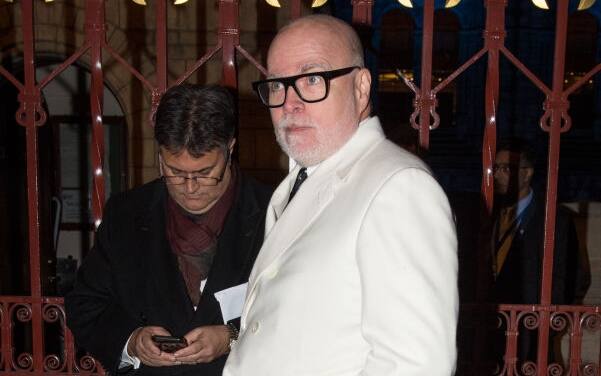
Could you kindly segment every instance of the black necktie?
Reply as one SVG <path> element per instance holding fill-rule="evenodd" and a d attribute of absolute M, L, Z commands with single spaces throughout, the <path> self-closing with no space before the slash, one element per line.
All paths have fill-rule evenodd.
<path fill-rule="evenodd" d="M 307 177 L 306 168 L 301 168 L 298 173 L 297 177 L 295 181 L 292 189 L 290 193 L 288 203 L 291 201 L 298 190 Z"/>

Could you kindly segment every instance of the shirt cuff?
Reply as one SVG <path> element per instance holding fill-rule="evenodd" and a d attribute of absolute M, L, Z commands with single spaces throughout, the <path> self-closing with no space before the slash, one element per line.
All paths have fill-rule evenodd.
<path fill-rule="evenodd" d="M 140 363 L 141 363 L 139 358 L 130 355 L 127 350 L 129 342 L 131 338 L 131 335 L 130 335 L 122 351 L 121 359 L 120 360 L 119 369 L 124 368 L 129 366 L 133 366 L 133 369 L 137 369 L 140 367 Z"/>

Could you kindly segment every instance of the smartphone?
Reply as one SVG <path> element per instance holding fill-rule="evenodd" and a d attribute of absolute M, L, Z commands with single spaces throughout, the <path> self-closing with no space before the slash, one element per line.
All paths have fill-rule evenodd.
<path fill-rule="evenodd" d="M 172 353 L 189 345 L 184 337 L 180 337 L 159 335 L 154 335 L 151 337 L 153 341 L 162 352 Z"/>

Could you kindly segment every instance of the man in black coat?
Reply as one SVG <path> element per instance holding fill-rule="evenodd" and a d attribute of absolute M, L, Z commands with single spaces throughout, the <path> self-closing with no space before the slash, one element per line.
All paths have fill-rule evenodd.
<path fill-rule="evenodd" d="M 542 281 L 542 269 L 545 215 L 545 196 L 532 191 L 531 183 L 534 172 L 535 158 L 533 151 L 526 142 L 519 140 L 510 140 L 500 145 L 497 151 L 494 168 L 495 188 L 496 195 L 495 222 L 491 241 L 493 252 L 493 271 L 495 275 L 493 291 L 493 300 L 498 303 L 515 304 L 539 304 Z M 583 270 L 579 255 L 579 250 L 575 227 L 569 212 L 564 208 L 558 205 L 556 218 L 551 304 L 576 304 L 583 297 L 590 282 L 587 275 Z M 518 356 L 521 361 L 536 359 L 536 332 L 523 329 L 519 333 Z"/>
<path fill-rule="evenodd" d="M 159 146 L 160 179 L 112 198 L 106 204 L 103 221 L 97 232 L 94 247 L 80 267 L 74 289 L 65 299 L 67 322 L 78 344 L 91 353 L 109 373 L 135 373 L 141 375 L 192 375 L 201 376 L 220 375 L 232 342 L 237 336 L 236 318 L 240 313 L 246 282 L 263 239 L 265 210 L 271 193 L 269 189 L 242 175 L 231 157 L 235 141 L 236 116 L 233 99 L 226 89 L 216 86 L 182 85 L 169 89 L 162 98 L 156 113 L 155 136 Z M 157 341 L 156 336 L 184 337 L 186 346 L 171 353 Z"/>

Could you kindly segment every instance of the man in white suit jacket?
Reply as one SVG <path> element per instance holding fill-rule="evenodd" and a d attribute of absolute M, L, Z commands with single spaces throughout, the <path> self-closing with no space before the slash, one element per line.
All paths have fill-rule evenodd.
<path fill-rule="evenodd" d="M 420 376 L 447 376 L 453 373 L 456 359 L 455 336 L 458 311 L 456 237 L 453 219 L 446 196 L 422 161 L 385 139 L 378 119 L 369 115 L 370 74 L 363 64 L 362 48 L 357 36 L 350 26 L 332 17 L 320 15 L 302 18 L 281 29 L 270 47 L 268 58 L 269 79 L 253 84 L 264 104 L 270 107 L 278 142 L 296 165 L 271 198 L 266 221 L 266 238 L 250 276 L 246 302 L 242 313 L 240 338 L 233 346 L 224 371 L 225 376 L 382 376 L 391 375 Z M 307 177 L 292 200 L 288 198 L 298 175 L 301 182 L 306 172 Z"/>

